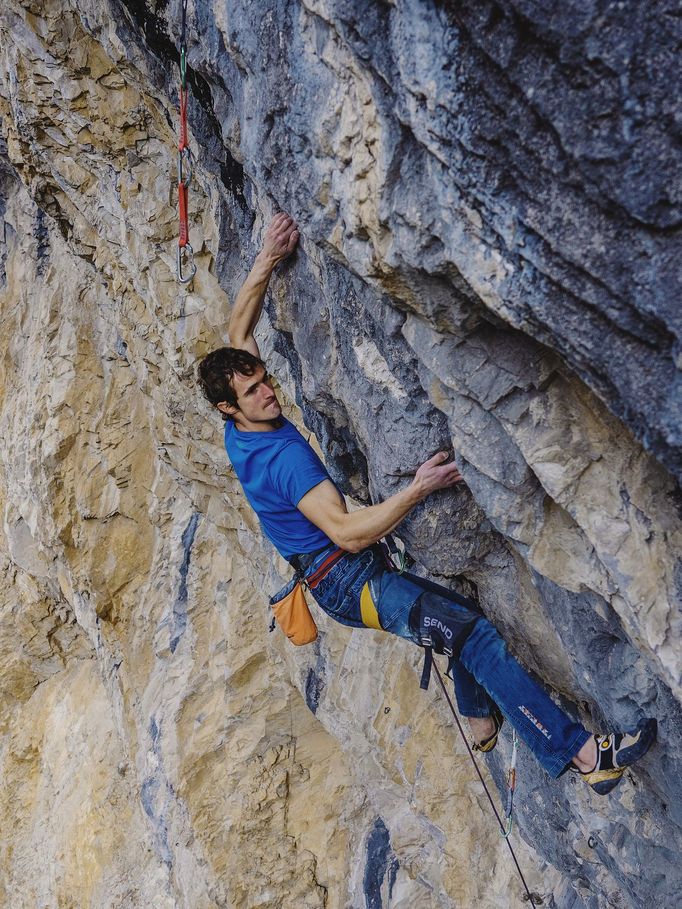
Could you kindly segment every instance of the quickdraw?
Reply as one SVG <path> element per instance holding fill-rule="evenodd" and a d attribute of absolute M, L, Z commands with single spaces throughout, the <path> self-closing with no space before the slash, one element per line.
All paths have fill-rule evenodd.
<path fill-rule="evenodd" d="M 179 219 L 179 237 L 177 255 L 177 279 L 182 285 L 191 282 L 196 273 L 193 250 L 189 240 L 188 213 L 188 191 L 192 176 L 192 161 L 188 138 L 187 117 L 186 51 L 186 22 L 187 0 L 182 0 L 182 25 L 180 51 L 180 86 L 179 97 L 180 119 L 177 166 Z M 187 258 L 188 267 L 183 274 L 183 259 Z"/>
<path fill-rule="evenodd" d="M 507 800 L 505 814 L 505 829 L 502 830 L 500 835 L 505 838 L 509 837 L 512 831 L 513 823 L 513 804 L 516 785 L 516 769 L 518 738 L 517 732 L 513 728 L 513 735 L 512 752 L 509 769 L 507 775 Z"/>

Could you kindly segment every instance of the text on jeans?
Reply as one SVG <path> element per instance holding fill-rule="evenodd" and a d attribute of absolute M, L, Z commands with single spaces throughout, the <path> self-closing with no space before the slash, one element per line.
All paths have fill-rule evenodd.
<path fill-rule="evenodd" d="M 519 709 L 531 722 L 548 740 L 551 739 L 551 735 L 547 729 L 538 719 L 532 715 L 532 713 L 523 705 L 519 705 Z"/>

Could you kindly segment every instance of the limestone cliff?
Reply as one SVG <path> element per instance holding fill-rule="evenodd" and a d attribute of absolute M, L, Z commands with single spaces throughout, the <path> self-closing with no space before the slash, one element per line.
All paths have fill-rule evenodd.
<path fill-rule="evenodd" d="M 335 480 L 360 504 L 388 496 L 435 450 L 453 445 L 467 486 L 432 498 L 403 524 L 400 535 L 420 568 L 475 595 L 523 662 L 589 727 L 630 726 L 645 714 L 659 719 L 659 744 L 607 800 L 570 778 L 546 779 L 524 749 L 520 754 L 515 843 L 528 881 L 542 905 L 568 909 L 679 905 L 682 900 L 680 561 L 681 547 L 680 174 L 679 7 L 667 0 L 538 4 L 522 0 L 376 0 L 273 0 L 188 3 L 190 118 L 195 166 L 190 215 L 198 272 L 191 289 L 175 283 L 175 188 L 180 0 L 7 0 L 0 14 L 0 313 L 3 329 L 0 351 L 0 562 L 1 906 L 22 907 L 436 909 L 524 905 L 523 892 L 440 695 L 418 690 L 418 649 L 375 632 L 350 632 L 319 615 L 319 642 L 299 651 L 268 630 L 267 599 L 288 568 L 264 541 L 222 450 L 221 423 L 200 398 L 193 378 L 197 358 L 225 341 L 229 308 L 274 210 L 289 210 L 302 226 L 300 250 L 274 277 L 259 341 L 288 401 L 288 414 L 315 434 Z M 500 788 L 511 745 L 506 733 L 487 769 Z"/>

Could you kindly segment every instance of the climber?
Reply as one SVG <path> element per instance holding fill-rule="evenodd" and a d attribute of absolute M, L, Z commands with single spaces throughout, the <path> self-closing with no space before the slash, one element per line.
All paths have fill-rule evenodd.
<path fill-rule="evenodd" d="M 317 583 L 309 585 L 319 606 L 333 619 L 348 626 L 378 628 L 451 655 L 451 669 L 460 713 L 468 718 L 476 751 L 489 752 L 495 747 L 504 717 L 513 725 L 546 771 L 555 778 L 570 769 L 577 773 L 600 794 L 607 794 L 618 784 L 626 768 L 643 756 L 656 738 L 656 720 L 643 718 L 634 731 L 591 735 L 583 726 L 569 718 L 509 653 L 502 638 L 489 621 L 459 597 L 450 598 L 419 584 L 419 579 L 390 570 L 380 540 L 390 533 L 419 502 L 434 492 L 464 482 L 456 465 L 441 451 L 419 466 L 410 485 L 381 503 L 348 514 L 343 498 L 312 448 L 284 416 L 254 337 L 270 277 L 277 263 L 291 255 L 300 239 L 296 223 L 283 212 L 273 217 L 253 267 L 238 294 L 229 322 L 230 347 L 219 348 L 203 358 L 198 367 L 198 382 L 207 400 L 222 413 L 227 454 L 267 537 L 296 570 Z"/>

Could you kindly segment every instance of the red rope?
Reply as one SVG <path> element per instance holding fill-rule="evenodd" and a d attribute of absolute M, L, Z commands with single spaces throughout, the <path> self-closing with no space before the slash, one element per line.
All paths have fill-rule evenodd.
<path fill-rule="evenodd" d="M 188 96 L 187 91 L 181 84 L 179 97 L 180 99 L 180 124 L 178 150 L 182 152 L 185 148 L 189 148 L 187 121 L 187 104 Z"/>
<path fill-rule="evenodd" d="M 185 183 L 181 181 L 178 185 L 179 224 L 179 245 L 182 249 L 187 245 L 189 237 L 189 232 L 187 212 L 188 198 L 188 189 Z"/>

